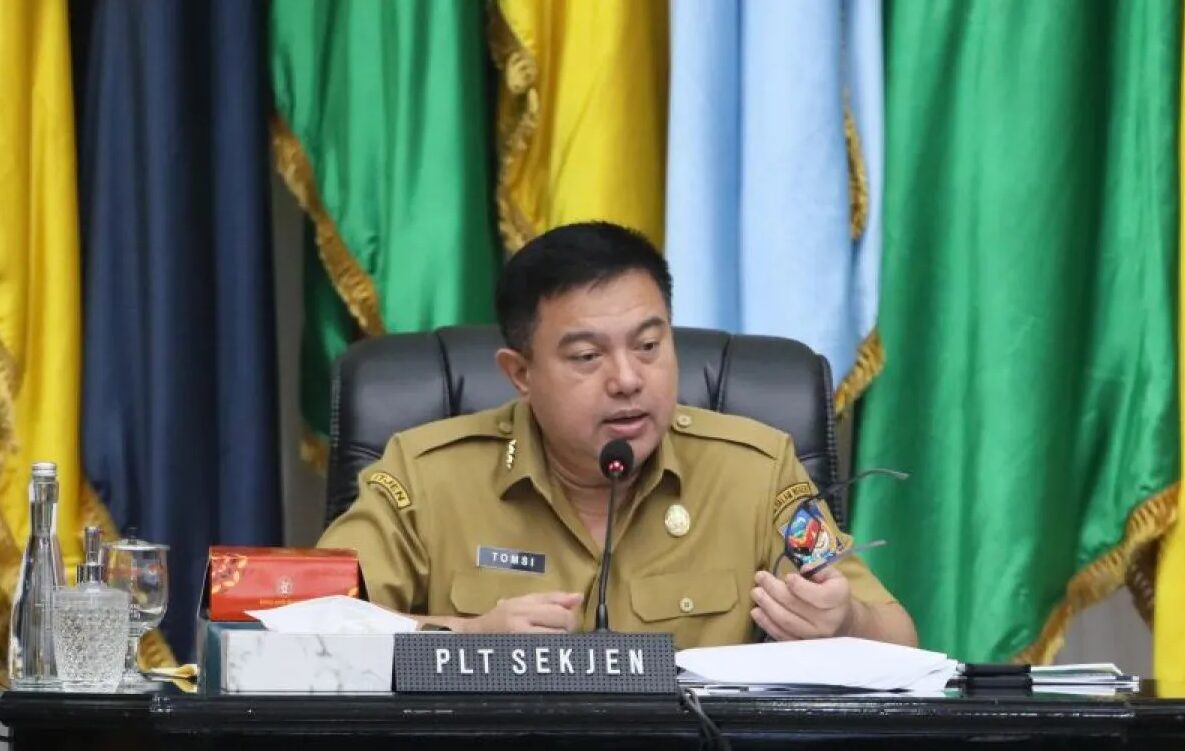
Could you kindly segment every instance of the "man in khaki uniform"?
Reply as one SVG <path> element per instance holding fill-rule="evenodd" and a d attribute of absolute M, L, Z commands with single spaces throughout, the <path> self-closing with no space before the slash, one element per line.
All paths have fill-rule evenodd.
<path fill-rule="evenodd" d="M 320 546 L 357 549 L 371 600 L 430 623 L 470 632 L 553 632 L 592 629 L 610 489 L 597 464 L 601 449 L 610 439 L 626 439 L 635 453 L 635 471 L 620 482 L 608 590 L 609 623 L 617 631 L 671 631 L 679 648 L 749 642 L 765 636 L 781 640 L 846 634 L 907 644 L 917 643 L 912 621 L 857 557 L 850 556 L 808 578 L 786 561 L 783 531 L 800 502 L 816 493 L 788 435 L 749 419 L 676 405 L 677 366 L 670 323 L 670 277 L 664 260 L 643 238 L 620 227 L 598 222 L 557 228 L 532 241 L 508 262 L 498 287 L 498 315 L 508 347 L 498 351 L 496 361 L 520 394 L 516 401 L 495 409 L 424 425 L 392 437 L 381 460 L 361 472 L 359 500 L 324 532 Z M 824 533 L 848 542 L 824 508 Z"/>

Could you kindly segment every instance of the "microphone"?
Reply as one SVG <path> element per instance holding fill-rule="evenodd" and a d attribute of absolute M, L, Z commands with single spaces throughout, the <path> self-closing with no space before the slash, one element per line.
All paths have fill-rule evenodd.
<path fill-rule="evenodd" d="M 601 471 L 610 481 L 610 492 L 602 559 L 599 576 L 598 599 L 596 614 L 596 631 L 609 631 L 609 626 L 606 600 L 608 576 L 611 563 L 611 542 L 618 481 L 632 471 L 634 462 L 634 455 L 631 447 L 625 439 L 615 439 L 605 444 L 601 451 L 599 462 Z"/>

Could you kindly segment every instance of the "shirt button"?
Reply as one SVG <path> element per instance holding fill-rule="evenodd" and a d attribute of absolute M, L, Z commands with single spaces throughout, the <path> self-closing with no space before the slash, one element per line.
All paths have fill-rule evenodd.
<path fill-rule="evenodd" d="M 499 431 L 505 434 L 510 434 L 513 430 L 513 426 L 511 422 L 503 420 L 498 423 L 498 427 Z"/>
<path fill-rule="evenodd" d="M 679 606 L 680 610 L 684 613 L 690 613 L 694 608 L 694 603 L 692 599 L 688 597 L 684 597 L 679 601 Z"/>
<path fill-rule="evenodd" d="M 689 427 L 692 423 L 692 419 L 689 415 L 683 414 L 679 414 L 676 418 L 675 422 L 678 427 L 685 428 Z"/>

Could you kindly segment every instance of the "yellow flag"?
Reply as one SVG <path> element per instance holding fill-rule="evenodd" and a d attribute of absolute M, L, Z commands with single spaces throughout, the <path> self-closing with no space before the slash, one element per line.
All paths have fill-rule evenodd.
<path fill-rule="evenodd" d="M 81 320 L 74 121 L 66 0 L 8 0 L 0 17 L 0 137 L 0 626 L 6 634 L 12 593 L 29 527 L 27 493 L 30 465 L 36 461 L 56 461 L 61 485 L 58 513 L 59 537 L 69 573 L 80 556 L 81 488 L 83 483 L 79 448 Z"/>
<path fill-rule="evenodd" d="M 494 60 L 501 72 L 498 102 L 498 146 L 500 166 L 497 194 L 500 228 L 507 247 L 514 251 L 536 234 L 555 226 L 581 220 L 605 219 L 639 230 L 661 248 L 663 228 L 668 70 L 668 0 L 498 0 L 490 34 Z"/>
<path fill-rule="evenodd" d="M 1185 493 L 1178 492 L 1177 521 L 1166 534 L 1162 542 L 1155 587 L 1153 631 L 1153 648 L 1154 676 L 1161 681 L 1185 682 L 1185 512 Z M 1185 227 L 1185 192 L 1181 192 L 1182 209 L 1179 248 L 1180 255 L 1178 289 L 1185 290 Z M 1180 133 L 1178 168 L 1180 175 L 1185 176 L 1185 75 L 1182 76 L 1182 129 Z M 1180 403 L 1185 406 L 1185 347 L 1179 340 L 1178 345 Z M 1179 332 L 1185 332 L 1185 298 L 1179 295 Z M 1182 468 L 1185 469 L 1185 440 L 1182 441 Z M 1182 436 L 1185 437 L 1185 421 L 1182 422 Z M 1185 72 L 1185 58 L 1183 58 L 1183 75 Z"/>

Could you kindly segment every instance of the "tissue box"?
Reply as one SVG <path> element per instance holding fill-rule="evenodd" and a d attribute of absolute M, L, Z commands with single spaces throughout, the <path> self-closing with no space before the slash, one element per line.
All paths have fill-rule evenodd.
<path fill-rule="evenodd" d="M 201 693 L 210 695 L 219 693 L 224 682 L 222 670 L 224 661 L 224 635 L 230 632 L 244 631 L 262 633 L 267 633 L 260 622 L 229 622 L 225 623 L 211 622 L 204 618 L 198 618 L 197 625 L 196 662 L 199 668 L 199 685 Z"/>
<path fill-rule="evenodd" d="M 222 644 L 224 634 L 231 631 L 264 631 L 263 625 L 245 614 L 245 610 L 270 608 L 327 595 L 342 594 L 366 600 L 367 594 L 355 552 L 346 550 L 214 546 L 210 548 L 204 581 L 196 615 L 196 658 L 201 674 L 200 682 L 203 693 L 217 693 L 222 685 L 221 669 L 224 659 Z"/>
<path fill-rule="evenodd" d="M 233 629 L 220 632 L 222 661 L 216 672 L 206 676 L 209 685 L 216 686 L 224 693 L 357 693 L 390 692 L 392 684 L 394 637 L 388 634 L 295 634 Z"/>
<path fill-rule="evenodd" d="M 210 548 L 201 609 L 208 610 L 208 619 L 212 621 L 253 621 L 244 611 L 272 608 L 327 595 L 343 595 L 354 597 L 362 596 L 362 578 L 356 553 L 349 550 L 214 546 Z"/>

